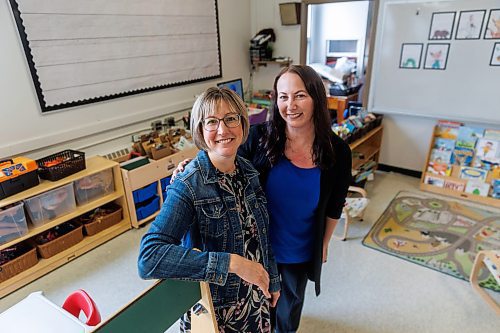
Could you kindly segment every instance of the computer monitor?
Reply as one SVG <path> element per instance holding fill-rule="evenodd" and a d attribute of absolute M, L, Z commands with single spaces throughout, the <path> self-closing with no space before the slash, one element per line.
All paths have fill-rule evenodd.
<path fill-rule="evenodd" d="M 239 79 L 230 80 L 232 81 L 221 82 L 217 84 L 217 87 L 222 88 L 220 87 L 225 87 L 230 89 L 237 93 L 241 98 L 244 102 L 244 96 L 242 80 L 241 78 L 237 78 Z"/>

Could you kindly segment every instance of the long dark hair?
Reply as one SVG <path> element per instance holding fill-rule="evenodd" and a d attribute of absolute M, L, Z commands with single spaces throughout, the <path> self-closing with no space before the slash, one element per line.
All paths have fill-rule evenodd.
<path fill-rule="evenodd" d="M 267 128 L 267 134 L 264 139 L 264 143 L 271 165 L 275 165 L 284 155 L 285 145 L 287 139 L 285 130 L 286 126 L 285 120 L 281 116 L 277 104 L 278 93 L 277 90 L 277 83 L 283 74 L 288 73 L 292 73 L 298 75 L 304 83 L 307 93 L 312 97 L 314 105 L 313 118 L 315 137 L 313 143 L 313 162 L 321 169 L 325 169 L 331 167 L 334 162 L 334 151 L 330 139 L 332 135 L 330 115 L 327 106 L 327 100 L 325 87 L 320 77 L 315 70 L 308 66 L 302 65 L 292 65 L 283 69 L 274 80 L 272 96 L 271 115 Z"/>

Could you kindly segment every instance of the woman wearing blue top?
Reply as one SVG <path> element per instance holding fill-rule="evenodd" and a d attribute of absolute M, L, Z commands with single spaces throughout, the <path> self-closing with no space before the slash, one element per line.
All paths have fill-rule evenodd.
<path fill-rule="evenodd" d="M 293 65 L 283 69 L 275 79 L 273 87 L 271 117 L 269 122 L 251 127 L 248 139 L 239 149 L 238 154 L 249 159 L 260 174 L 259 178 L 266 192 L 270 217 L 270 235 L 272 248 L 276 258 L 281 279 L 281 293 L 276 308 L 276 317 L 273 323 L 277 333 L 296 332 L 299 326 L 307 280 L 314 280 L 316 296 L 320 294 L 320 280 L 322 264 L 327 260 L 329 243 L 336 225 L 341 215 L 351 178 L 351 169 L 352 161 L 350 148 L 344 141 L 332 132 L 325 89 L 321 78 L 310 66 Z M 182 171 L 182 164 L 177 168 Z"/>
<path fill-rule="evenodd" d="M 200 151 L 195 159 L 176 177 L 176 181 L 168 187 L 166 199 L 159 214 L 146 234 L 142 238 L 138 263 L 139 273 L 142 278 L 178 278 L 209 282 L 218 326 L 221 332 L 270 332 L 270 307 L 275 305 L 279 296 L 280 284 L 275 261 L 268 237 L 268 215 L 264 193 L 260 185 L 257 172 L 247 160 L 236 156 L 238 148 L 247 138 L 249 129 L 248 118 L 245 105 L 234 92 L 225 88 L 210 88 L 196 100 L 191 113 L 191 126 L 193 139 Z M 187 332 L 191 328 L 185 322 L 184 326 Z M 197 247 L 201 252 L 192 249 Z"/>
<path fill-rule="evenodd" d="M 271 117 L 270 122 L 251 127 L 248 139 L 239 151 L 239 155 L 248 158 L 259 172 L 261 183 L 265 188 L 270 216 L 270 238 L 282 281 L 280 298 L 276 307 L 276 318 L 275 325 L 277 333 L 296 332 L 299 326 L 307 280 L 315 281 L 316 296 L 320 294 L 320 279 L 322 263 L 326 262 L 328 246 L 337 222 L 341 215 L 351 178 L 351 152 L 349 146 L 332 132 L 325 89 L 322 80 L 310 66 L 293 65 L 282 70 L 275 79 L 273 87 Z"/>

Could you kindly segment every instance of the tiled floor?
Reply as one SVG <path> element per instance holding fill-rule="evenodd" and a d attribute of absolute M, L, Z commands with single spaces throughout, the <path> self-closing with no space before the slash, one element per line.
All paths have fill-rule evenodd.
<path fill-rule="evenodd" d="M 348 241 L 332 241 L 328 263 L 324 266 L 322 280 L 322 294 L 318 297 L 314 296 L 313 285 L 309 283 L 300 331 L 304 333 L 357 332 L 395 332 L 497 332 L 500 325 L 500 319 L 472 289 L 468 282 L 425 268 L 363 246 L 360 242 L 394 196 L 400 191 L 418 191 L 418 179 L 397 174 L 378 172 L 374 181 L 367 184 L 370 203 L 363 222 L 355 222 L 350 229 Z M 98 305 L 104 318 L 111 315 L 151 283 L 138 278 L 136 270 L 136 259 L 140 237 L 146 231 L 147 227 L 136 230 L 131 230 L 0 300 L 0 311 L 4 310 L 34 291 L 43 290 L 46 296 L 57 304 L 61 304 L 67 295 L 75 289 L 82 288 L 89 292 Z M 167 332 L 176 332 L 178 327 L 173 327 Z M 493 297 L 500 298 L 497 292 Z"/>

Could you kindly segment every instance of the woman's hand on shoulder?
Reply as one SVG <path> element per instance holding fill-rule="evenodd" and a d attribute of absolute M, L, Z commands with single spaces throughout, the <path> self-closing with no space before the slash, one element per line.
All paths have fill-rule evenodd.
<path fill-rule="evenodd" d="M 261 289 L 264 294 L 267 298 L 273 297 L 269 291 L 269 286 L 270 280 L 269 275 L 261 264 L 247 259 L 239 255 L 235 254 L 230 254 L 229 273 L 234 273 L 247 282 L 255 285 Z"/>
<path fill-rule="evenodd" d="M 175 170 L 174 170 L 170 180 L 170 184 L 172 184 L 179 173 L 184 171 L 184 167 L 193 159 L 189 158 L 180 162 L 177 166 Z"/>

